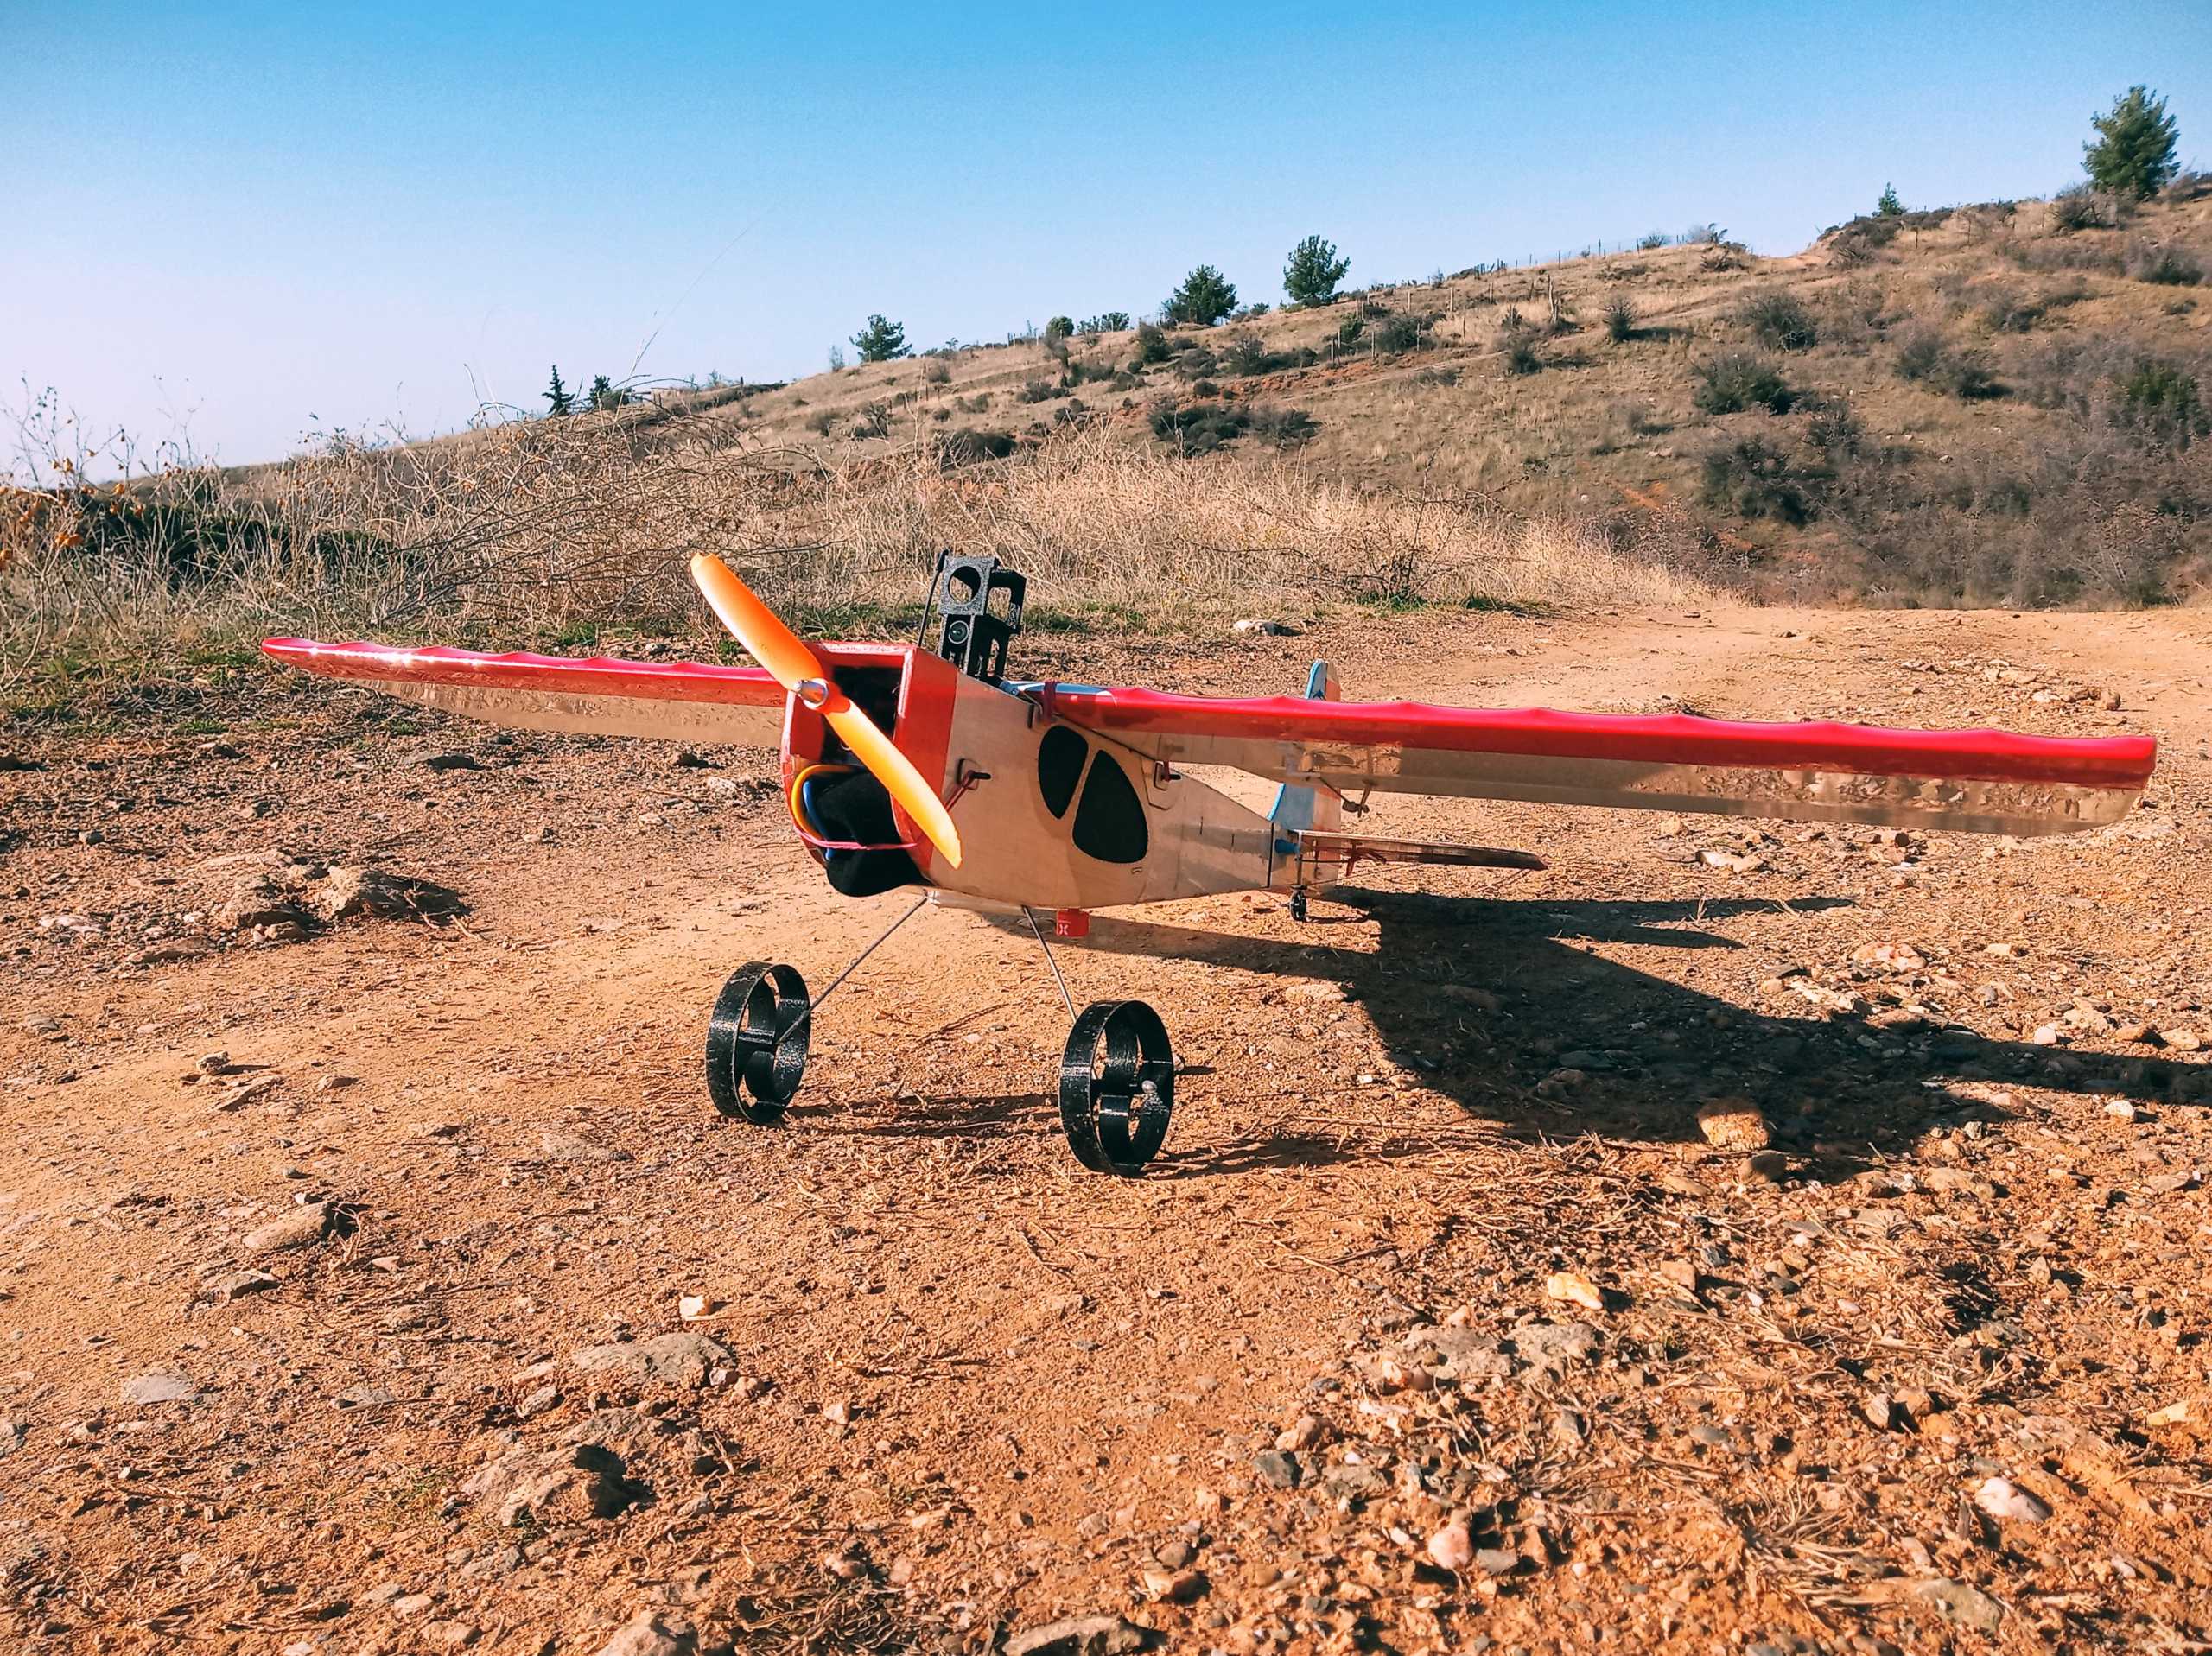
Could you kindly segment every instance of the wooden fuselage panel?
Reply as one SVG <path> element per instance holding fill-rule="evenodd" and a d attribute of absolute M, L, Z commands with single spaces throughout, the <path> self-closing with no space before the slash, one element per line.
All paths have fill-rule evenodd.
<path fill-rule="evenodd" d="M 1059 815 L 1050 809 L 1040 777 L 1040 751 L 1052 724 L 1032 701 L 953 672 L 949 733 L 944 758 L 944 792 L 950 797 L 963 778 L 988 773 L 959 793 L 950 807 L 965 848 L 963 865 L 956 869 L 926 845 L 918 858 L 930 885 L 968 896 L 1041 908 L 1097 908 L 1265 887 L 1285 860 L 1277 852 L 1274 828 L 1266 819 L 1192 777 L 1175 774 L 1125 746 L 1071 726 L 1063 727 L 1089 750 Z M 1143 826 L 1141 853 L 1133 861 L 1088 855 L 1076 826 L 1092 789 L 1138 801 Z M 1094 779 L 1098 766 L 1116 767 L 1126 780 L 1126 791 Z M 1125 835 L 1111 850 L 1125 857 L 1131 847 Z"/>

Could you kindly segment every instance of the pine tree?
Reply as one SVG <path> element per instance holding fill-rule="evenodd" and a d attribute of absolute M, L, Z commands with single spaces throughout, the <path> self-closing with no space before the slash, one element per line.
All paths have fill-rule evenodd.
<path fill-rule="evenodd" d="M 549 416 L 563 416 L 574 412 L 575 399 L 563 381 L 556 364 L 552 368 L 549 390 L 543 395 L 549 404 Z"/>
<path fill-rule="evenodd" d="M 2100 137 L 2084 145 L 2085 169 L 2098 189 L 2139 199 L 2152 195 L 2177 174 L 2177 123 L 2167 113 L 2166 102 L 2138 84 L 2115 101 L 2110 111 L 2091 121 Z"/>
<path fill-rule="evenodd" d="M 1878 218 L 1902 217 L 1905 210 L 1892 185 L 1885 183 L 1885 188 L 1878 200 L 1874 215 Z"/>
<path fill-rule="evenodd" d="M 1236 289 L 1213 266 L 1203 264 L 1194 268 L 1162 306 L 1161 320 L 1172 324 L 1191 324 L 1211 327 L 1236 308 Z"/>
<path fill-rule="evenodd" d="M 888 321 L 882 314 L 871 314 L 861 332 L 852 337 L 851 342 L 862 363 L 880 363 L 906 357 L 910 354 L 903 326 Z"/>
<path fill-rule="evenodd" d="M 1324 305 L 1333 301 L 1339 283 L 1349 270 L 1349 259 L 1338 257 L 1336 246 L 1318 234 L 1303 238 L 1291 251 L 1284 272 L 1284 290 L 1293 303 L 1302 306 Z"/>

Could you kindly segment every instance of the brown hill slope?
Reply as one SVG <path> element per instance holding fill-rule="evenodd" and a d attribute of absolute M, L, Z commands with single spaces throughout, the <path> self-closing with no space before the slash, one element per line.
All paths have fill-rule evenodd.
<path fill-rule="evenodd" d="M 1337 478 L 1433 494 L 1477 490 L 1519 511 L 1640 512 L 1669 501 L 1687 505 L 1766 591 L 1916 602 L 2032 605 L 2172 600 L 2199 587 L 2212 549 L 2206 456 L 2209 309 L 2198 282 L 2212 240 L 2212 200 L 2194 186 L 2125 215 L 2071 199 L 1859 221 L 1790 258 L 1763 259 L 1713 244 L 1623 252 L 1506 272 L 1480 271 L 1165 335 L 1169 359 L 1136 368 L 1135 332 L 965 349 L 836 371 L 727 403 L 718 412 L 760 442 L 804 447 L 833 460 L 884 452 L 959 430 L 1033 439 L 1070 420 L 1107 420 L 1147 441 L 1156 423 L 1187 447 L 1261 409 L 1303 414 L 1313 425 L 1261 419 L 1229 448 L 1294 442 L 1302 464 Z M 1738 352 L 1755 353 L 1747 384 L 1700 395 L 1701 367 Z M 1614 306 L 1625 306 L 1624 338 L 1607 327 Z M 1511 338 L 1532 346 L 1510 372 Z M 1730 412 L 1731 390 L 1755 399 Z"/>

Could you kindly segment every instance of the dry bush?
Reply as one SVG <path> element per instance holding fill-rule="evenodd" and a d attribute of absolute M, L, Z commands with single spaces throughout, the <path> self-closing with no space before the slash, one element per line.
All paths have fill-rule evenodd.
<path fill-rule="evenodd" d="M 1613 545 L 1592 523 L 1519 519 L 1477 498 L 1440 502 L 1328 483 L 1263 450 L 1241 464 L 1193 464 L 1102 430 L 1067 430 L 987 464 L 975 461 L 1008 446 L 1002 434 L 951 433 L 893 454 L 832 465 L 809 452 L 755 449 L 725 425 L 615 417 L 504 425 L 445 443 L 327 453 L 236 475 L 182 468 L 112 490 L 64 486 L 19 492 L 0 504 L 0 683 L 40 674 L 175 672 L 193 661 L 236 659 L 266 633 L 516 645 L 629 631 L 717 642 L 685 574 L 694 552 L 720 552 L 799 625 L 849 623 L 912 605 L 941 547 L 997 554 L 1024 570 L 1064 612 L 1095 606 L 1152 626 L 1273 604 L 1317 605 L 1359 598 L 1414 569 L 1424 600 L 1535 606 L 1679 602 L 1701 588 L 1660 553 Z"/>

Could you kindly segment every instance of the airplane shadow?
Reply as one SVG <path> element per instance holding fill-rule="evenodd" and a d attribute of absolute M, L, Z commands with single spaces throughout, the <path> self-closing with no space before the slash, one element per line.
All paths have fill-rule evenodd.
<path fill-rule="evenodd" d="M 2002 1087 L 2012 1083 L 2155 1101 L 2183 1100 L 2212 1077 L 2204 1066 L 2050 1049 L 1982 1036 L 1956 1026 L 1900 1031 L 1862 1015 L 1829 1015 L 1793 996 L 1757 1012 L 1574 946 L 1579 942 L 1751 952 L 1704 923 L 1783 906 L 1770 899 L 1626 902 L 1453 897 L 1336 886 L 1302 928 L 1314 941 L 1283 942 L 1141 921 L 1095 917 L 1087 947 L 1109 952 L 1229 965 L 1284 978 L 1290 993 L 1246 1016 L 1304 1025 L 1325 1020 L 1332 1006 L 1300 998 L 1294 980 L 1332 981 L 1367 1012 L 1390 1059 L 1467 1112 L 1526 1138 L 1601 1137 L 1663 1145 L 1701 1141 L 1698 1107 L 1719 1096 L 1749 1095 L 1766 1111 L 1778 1147 L 1827 1177 L 1855 1171 L 1872 1152 L 1901 1151 L 1935 1123 L 2003 1119 Z M 1154 1177 L 1229 1175 L 1252 1168 L 1433 1152 L 1437 1138 L 1376 1127 L 1351 1136 L 1324 1131 L 1211 1145 L 1188 1131 L 1175 1132 Z M 1389 1117 L 1390 1089 L 1343 1086 L 1361 1117 Z M 1365 920 L 1380 923 L 1378 947 L 1338 948 L 1329 934 Z M 1817 897 L 1789 903 L 1796 913 L 1849 905 L 1849 898 Z M 1177 1010 L 1165 995 L 1155 1001 L 1173 1033 Z M 1763 970 L 1745 965 L 1745 999 Z M 1303 1090 L 1334 1089 L 1325 1079 Z"/>

